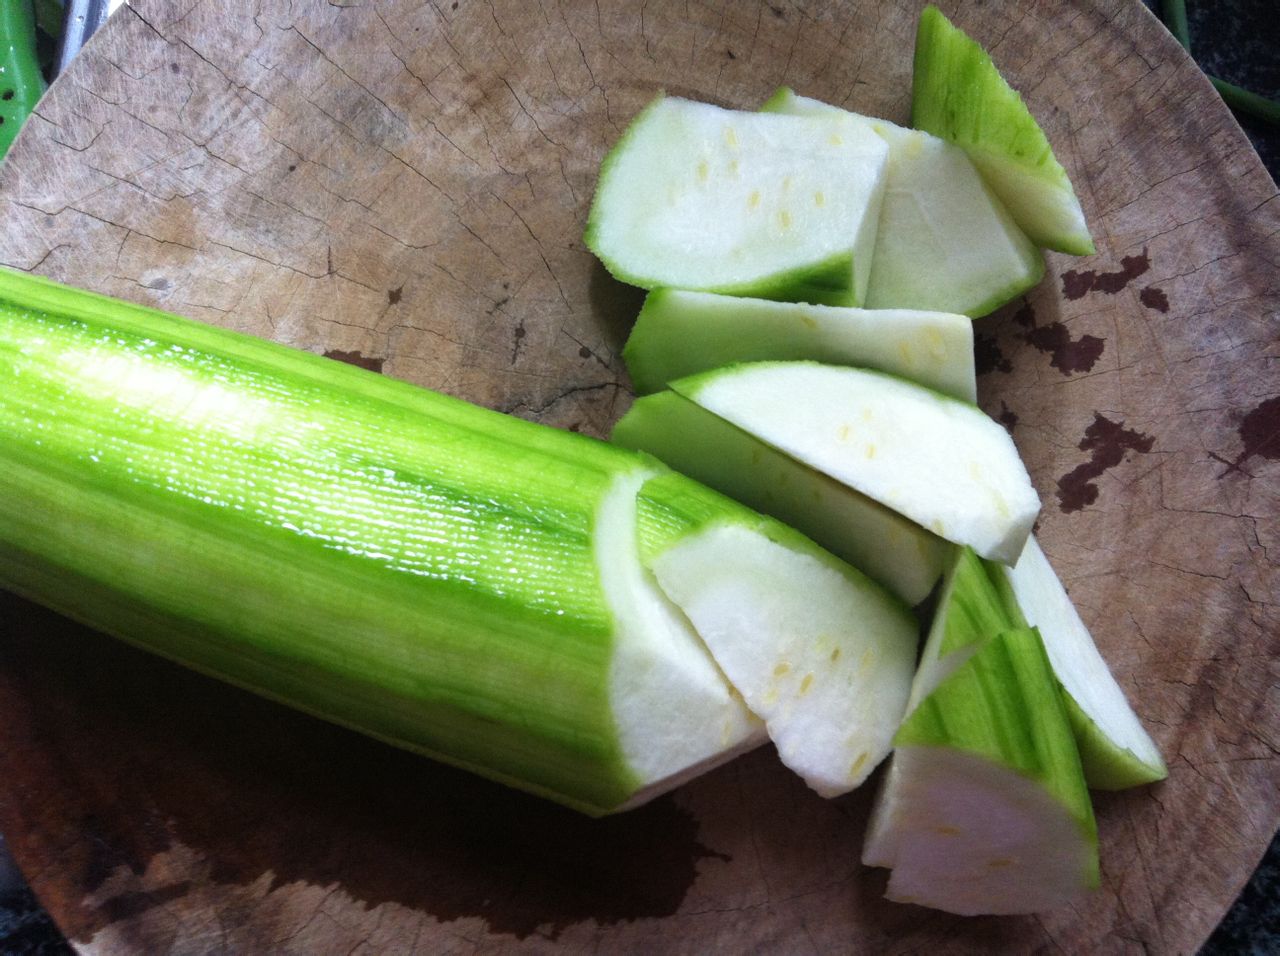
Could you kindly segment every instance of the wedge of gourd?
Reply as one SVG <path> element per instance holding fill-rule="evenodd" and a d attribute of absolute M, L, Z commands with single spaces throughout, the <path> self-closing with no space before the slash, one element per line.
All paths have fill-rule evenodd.
<path fill-rule="evenodd" d="M 904 128 L 883 120 L 851 113 L 781 87 L 761 109 L 792 115 L 850 119 L 864 124 L 887 142 L 889 149 L 884 198 L 865 304 L 869 309 L 912 309 L 957 312 L 973 317 L 985 315 L 1038 284 L 1044 273 L 1044 257 L 993 193 L 963 149 L 927 132 Z"/>
<path fill-rule="evenodd" d="M 1018 93 L 1003 78 L 985 49 L 952 24 L 934 5 L 923 9 L 918 26 L 914 60 L 912 114 L 913 126 L 962 147 L 1021 228 L 1040 246 L 1075 255 L 1091 255 L 1095 250 L 1082 209 L 1066 171 L 1054 155 L 1050 143 Z"/>
<path fill-rule="evenodd" d="M 865 297 L 882 197 L 887 148 L 881 139 L 857 124 L 731 110 L 662 95 L 637 116 L 603 162 L 584 241 L 617 279 L 645 288 L 668 287 L 779 299 L 857 306 Z"/>
<path fill-rule="evenodd" d="M 972 547 L 985 557 L 1011 564 L 1017 559 L 1041 505 L 1008 432 L 976 407 L 884 373 L 805 362 L 759 362 L 732 366 L 674 381 L 672 390 L 787 455 L 847 485 L 949 541 Z"/>
<path fill-rule="evenodd" d="M 637 390 L 643 394 L 658 391 L 675 379 L 734 363 L 764 360 L 807 359 L 826 363 L 860 366 L 886 371 L 971 402 L 976 400 L 972 323 L 956 313 L 885 308 L 865 309 L 780 302 L 661 288 L 649 293 L 622 354 Z"/>
<path fill-rule="evenodd" d="M 1098 885 L 1097 830 L 1079 758 L 1056 679 L 1036 629 L 1011 627 L 986 566 L 972 551 L 963 548 L 940 604 L 913 690 L 909 713 L 894 739 L 895 751 L 874 807 L 863 854 L 865 864 L 891 868 L 886 897 L 966 915 L 1035 913 L 1068 905 Z"/>
<path fill-rule="evenodd" d="M 992 573 L 999 576 L 1011 619 L 1038 628 L 1050 661 L 1063 689 L 1066 708 L 1082 759 L 1086 780 L 1092 789 L 1117 790 L 1163 780 L 1169 773 L 1157 746 L 1142 725 L 1097 648 L 1090 633 L 1034 536 L 1030 537 L 1014 567 L 993 567 Z"/>
<path fill-rule="evenodd" d="M 892 737 L 904 713 L 916 657 L 917 623 L 907 608 L 862 574 L 816 548 L 790 528 L 761 519 L 757 526 L 723 521 L 718 496 L 674 475 L 652 478 L 641 495 L 640 514 L 647 530 L 640 547 L 662 590 L 688 617 L 721 669 L 753 713 L 764 719 L 782 761 L 823 797 L 834 797 L 858 786 L 889 752 Z"/>
<path fill-rule="evenodd" d="M 610 440 L 623 446 L 651 453 L 670 467 L 795 528 L 872 578 L 912 607 L 927 598 L 951 557 L 952 545 L 899 514 L 834 479 L 781 452 L 755 436 L 670 390 L 639 398 L 616 425 Z"/>

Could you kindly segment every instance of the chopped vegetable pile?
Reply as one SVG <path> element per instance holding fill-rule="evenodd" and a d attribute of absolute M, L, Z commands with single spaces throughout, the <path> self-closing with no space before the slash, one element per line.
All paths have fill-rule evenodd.
<path fill-rule="evenodd" d="M 1042 130 L 984 52 L 932 7 L 923 12 L 916 50 L 913 130 L 832 107 L 782 88 L 754 113 L 659 96 L 635 120 L 603 163 L 586 241 L 616 277 L 651 290 L 624 355 L 642 394 L 606 443 L 501 414 L 338 363 L 14 272 L 0 272 L 0 585 L 129 642 L 327 719 L 595 815 L 630 809 L 766 740 L 817 794 L 832 798 L 861 785 L 890 754 L 862 859 L 891 869 L 888 897 L 966 914 L 1031 912 L 1066 904 L 1099 882 L 1097 834 L 1087 788 L 1125 788 L 1161 779 L 1167 771 L 1031 533 L 1041 505 L 1011 437 L 977 407 L 971 322 L 1041 281 L 1044 247 L 1083 255 L 1093 250 L 1080 205 Z"/>

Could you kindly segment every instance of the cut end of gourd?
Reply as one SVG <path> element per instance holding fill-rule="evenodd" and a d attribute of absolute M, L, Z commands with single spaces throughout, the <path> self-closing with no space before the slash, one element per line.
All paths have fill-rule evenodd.
<path fill-rule="evenodd" d="M 1035 781 L 977 755 L 938 747 L 902 747 L 895 751 L 863 857 L 864 864 L 892 868 L 885 897 L 893 901 L 926 906 L 961 915 L 1014 915 L 1048 911 L 1074 902 L 1099 885 L 1096 843 L 1071 814 Z"/>
<path fill-rule="evenodd" d="M 879 218 L 887 147 L 878 137 L 852 124 L 839 128 L 805 118 L 735 111 L 676 98 L 659 97 L 637 117 L 604 161 L 585 236 L 586 244 L 618 279 L 646 288 L 669 287 L 851 305 L 862 302 Z"/>
<path fill-rule="evenodd" d="M 755 714 L 764 719 L 782 761 L 820 795 L 833 798 L 858 786 L 889 752 L 893 735 L 904 712 L 914 664 L 917 626 L 909 612 L 873 582 L 827 558 L 802 552 L 770 538 L 759 529 L 736 524 L 718 524 L 691 535 L 668 549 L 651 564 L 660 586 L 690 620 L 723 672 Z"/>
<path fill-rule="evenodd" d="M 762 727 L 721 673 L 698 635 L 641 564 L 637 520 L 637 493 L 654 472 L 642 469 L 618 476 L 600 505 L 594 540 L 602 588 L 616 620 L 617 633 L 610 668 L 610 700 L 623 757 L 648 799 L 764 740 Z M 626 804 L 636 806 L 639 795 Z"/>
<path fill-rule="evenodd" d="M 1083 212 L 1067 173 L 1054 155 L 1047 138 L 1017 92 L 1006 82 L 983 47 L 956 27 L 934 6 L 927 6 L 921 14 L 915 47 L 912 125 L 963 147 L 1021 228 L 1040 246 L 1075 255 L 1089 255 L 1095 252 Z"/>

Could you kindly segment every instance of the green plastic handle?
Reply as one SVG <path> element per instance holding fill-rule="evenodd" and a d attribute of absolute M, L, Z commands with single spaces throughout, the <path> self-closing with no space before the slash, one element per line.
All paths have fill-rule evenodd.
<path fill-rule="evenodd" d="M 0 156 L 2 158 L 46 88 L 36 57 L 35 26 L 33 10 L 28 0 L 0 0 Z"/>

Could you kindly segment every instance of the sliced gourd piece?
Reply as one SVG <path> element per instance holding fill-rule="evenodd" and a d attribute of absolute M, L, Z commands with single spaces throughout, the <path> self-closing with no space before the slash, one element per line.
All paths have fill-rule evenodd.
<path fill-rule="evenodd" d="M 649 521 L 654 535 L 663 530 L 677 540 L 661 541 L 650 564 L 661 588 L 689 619 L 727 677 L 753 712 L 763 718 L 782 761 L 823 797 L 833 797 L 857 787 L 889 752 L 890 742 L 906 707 L 917 643 L 917 623 L 904 606 L 877 585 L 783 526 L 754 517 L 748 520 L 704 519 L 706 494 L 659 476 L 645 486 L 640 505 L 642 522 Z"/>
<path fill-rule="evenodd" d="M 1077 741 L 1089 786 L 1095 789 L 1116 790 L 1150 783 L 1167 777 L 1167 768 L 1155 743 L 1143 727 L 1106 664 L 1062 584 L 1034 537 L 1030 537 L 1015 567 L 992 566 L 991 573 L 1001 576 L 1008 586 L 1007 601 L 1012 615 L 1039 629 L 1051 663 L 1063 689 L 1068 715 Z"/>
<path fill-rule="evenodd" d="M 1075 745 L 1043 645 L 1035 629 L 1013 629 L 990 638 L 913 709 L 894 738 L 893 762 L 878 797 L 863 862 L 892 868 L 885 897 L 965 915 L 1036 913 L 1072 903 L 1099 884 L 1096 824 Z"/>
<path fill-rule="evenodd" d="M 883 373 L 804 362 L 761 362 L 728 367 L 672 382 L 671 389 L 794 458 L 846 484 L 948 540 L 973 547 L 982 556 L 1012 564 L 1017 558 L 1039 510 L 1039 500 L 1007 431 L 974 406 Z"/>
<path fill-rule="evenodd" d="M 737 362 L 764 360 L 807 359 L 828 363 L 867 367 L 889 372 L 968 401 L 976 401 L 972 323 L 959 314 L 901 309 L 864 309 L 779 302 L 668 289 L 650 291 L 622 354 L 638 391 L 643 394 L 663 389 L 671 380 Z"/>
<path fill-rule="evenodd" d="M 954 546 L 864 495 L 778 451 L 756 437 L 673 392 L 665 391 L 639 399 L 615 426 L 611 440 L 625 447 L 646 451 L 680 472 L 791 526 L 863 572 L 912 606 L 928 596 L 948 561 Z"/>
<path fill-rule="evenodd" d="M 1082 210 L 1067 173 L 1054 155 L 1047 138 L 1017 92 L 1010 87 L 982 47 L 955 26 L 934 6 L 927 6 L 921 14 L 915 47 L 912 110 L 912 125 L 963 148 L 1021 228 L 1040 246 L 1075 255 L 1089 255 L 1096 252 Z"/>
<path fill-rule="evenodd" d="M 603 162 L 584 241 L 617 279 L 646 288 L 662 286 L 771 298 L 857 306 L 865 297 L 882 197 L 887 149 L 882 139 L 853 122 L 835 126 L 821 120 L 734 111 L 676 98 L 658 97 L 632 123 Z"/>
<path fill-rule="evenodd" d="M 865 306 L 872 309 L 912 309 L 956 311 L 974 318 L 985 315 L 1037 285 L 1044 275 L 1044 257 L 989 188 L 963 149 L 928 133 L 904 128 L 883 120 L 860 116 L 797 94 L 784 86 L 764 105 L 766 110 L 794 115 L 851 117 L 866 124 L 890 145 L 884 198 Z"/>
<path fill-rule="evenodd" d="M 949 573 L 913 684 L 907 717 L 894 739 L 895 751 L 874 806 L 862 855 L 865 864 L 892 868 L 887 897 L 967 915 L 1034 912 L 1059 906 L 1098 884 L 1097 835 L 1083 774 L 1057 683 L 1036 630 L 1012 627 L 990 565 L 965 547 Z"/>

